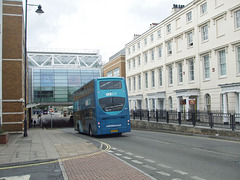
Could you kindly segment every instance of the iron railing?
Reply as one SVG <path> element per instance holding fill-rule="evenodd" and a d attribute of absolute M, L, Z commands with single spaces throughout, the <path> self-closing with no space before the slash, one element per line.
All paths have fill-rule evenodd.
<path fill-rule="evenodd" d="M 135 110 L 131 110 L 130 113 L 131 119 L 136 120 L 142 120 L 160 122 L 172 123 L 179 124 L 179 125 L 186 124 L 196 126 L 203 126 L 213 128 L 220 128 L 231 129 L 232 131 L 236 130 L 240 130 L 240 124 L 239 126 L 240 118 L 240 114 L 238 113 L 231 112 L 225 113 L 223 113 L 219 111 L 198 111 L 180 112 L 172 110 L 150 110 L 139 109 Z"/>

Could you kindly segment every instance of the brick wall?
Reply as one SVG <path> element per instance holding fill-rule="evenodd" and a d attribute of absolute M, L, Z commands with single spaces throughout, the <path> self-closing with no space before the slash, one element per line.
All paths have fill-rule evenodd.
<path fill-rule="evenodd" d="M 23 25 L 24 27 L 23 16 L 23 11 L 22 2 L 18 1 L 3 1 L 3 23 L 2 54 L 3 58 L 2 67 L 2 89 L 3 101 L 2 105 L 3 119 L 3 131 L 23 131 L 24 109 L 24 101 L 23 103 L 24 95 L 24 65 L 23 46 L 24 32 Z"/>

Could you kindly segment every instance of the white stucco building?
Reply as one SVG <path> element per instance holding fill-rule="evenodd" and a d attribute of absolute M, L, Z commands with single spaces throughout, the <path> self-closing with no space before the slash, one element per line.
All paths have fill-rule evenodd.
<path fill-rule="evenodd" d="M 126 55 L 126 76 L 128 88 L 130 105 L 131 109 L 137 108 L 148 109 L 162 109 L 182 111 L 184 107 L 186 111 L 195 108 L 198 110 L 221 110 L 224 112 L 233 111 L 240 113 L 240 0 L 194 0 L 185 6 L 174 5 L 172 14 L 168 17 L 159 23 L 152 23 L 147 31 L 140 35 L 135 35 L 133 40 L 125 45 Z M 186 105 L 182 105 L 182 100 L 186 100 Z"/>

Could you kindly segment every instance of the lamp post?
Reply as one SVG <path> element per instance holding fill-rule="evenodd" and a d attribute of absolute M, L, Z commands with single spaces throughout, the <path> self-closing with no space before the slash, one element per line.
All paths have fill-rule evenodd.
<path fill-rule="evenodd" d="M 38 6 L 38 8 L 35 12 L 39 14 L 41 14 L 45 12 L 42 9 L 41 5 L 30 4 L 26 3 L 29 1 L 26 0 L 25 5 L 25 41 L 24 54 L 25 52 L 24 61 L 25 59 L 24 66 L 25 66 L 24 69 L 24 74 L 25 72 L 24 77 L 25 75 L 24 80 L 24 109 L 25 113 L 24 122 L 24 137 L 27 137 L 27 116 L 26 118 L 27 114 L 27 8 L 28 4 L 30 6 Z"/>

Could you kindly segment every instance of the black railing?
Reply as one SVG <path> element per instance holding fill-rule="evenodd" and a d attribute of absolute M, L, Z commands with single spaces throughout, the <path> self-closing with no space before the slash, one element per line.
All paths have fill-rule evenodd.
<path fill-rule="evenodd" d="M 166 111 L 168 110 L 150 110 L 139 109 L 135 110 L 130 110 L 131 119 L 136 120 L 142 120 L 149 121 L 162 122 L 180 124 L 178 125 L 186 124 L 196 126 L 206 126 L 212 128 L 220 128 L 231 129 L 232 131 L 236 130 L 240 130 L 240 124 L 239 126 L 240 118 L 240 114 L 232 112 L 227 113 L 223 113 L 219 111 L 197 111 L 183 112 L 179 112 L 172 110 Z"/>

